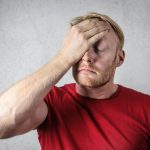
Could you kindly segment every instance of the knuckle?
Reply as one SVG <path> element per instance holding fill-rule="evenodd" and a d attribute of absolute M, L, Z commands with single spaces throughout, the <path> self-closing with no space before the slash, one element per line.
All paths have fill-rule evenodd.
<path fill-rule="evenodd" d="M 99 32 L 99 27 L 96 27 L 96 25 L 93 29 L 94 32 Z"/>
<path fill-rule="evenodd" d="M 72 26 L 71 30 L 75 31 L 77 27 L 75 24 L 74 26 Z"/>
<path fill-rule="evenodd" d="M 87 39 L 86 35 L 85 34 L 81 34 L 80 32 L 80 38 L 82 41 L 86 41 Z"/>
<path fill-rule="evenodd" d="M 79 29 L 78 28 L 76 25 L 72 27 L 71 30 L 75 32 Z"/>
<path fill-rule="evenodd" d="M 103 31 L 107 29 L 107 27 L 105 26 L 99 26 L 98 29 L 98 31 L 102 32 Z"/>
<path fill-rule="evenodd" d="M 102 21 L 101 22 L 97 24 L 101 29 L 110 28 L 110 27 L 109 23 Z"/>
<path fill-rule="evenodd" d="M 73 32 L 81 33 L 81 29 L 77 26 L 73 26 L 72 29 Z"/>

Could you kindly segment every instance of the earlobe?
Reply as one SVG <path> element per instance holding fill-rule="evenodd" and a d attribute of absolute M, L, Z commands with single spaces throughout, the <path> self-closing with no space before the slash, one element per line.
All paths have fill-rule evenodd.
<path fill-rule="evenodd" d="M 121 66 L 123 64 L 125 57 L 125 51 L 123 50 L 119 50 L 118 54 L 117 67 Z"/>

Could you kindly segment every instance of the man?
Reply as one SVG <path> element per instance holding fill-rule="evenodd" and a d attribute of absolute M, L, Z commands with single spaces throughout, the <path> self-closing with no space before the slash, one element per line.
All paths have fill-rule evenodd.
<path fill-rule="evenodd" d="M 71 26 L 66 36 L 62 47 L 58 54 L 50 61 L 36 72 L 28 76 L 24 79 L 20 81 L 0 95 L 0 138 L 7 138 L 25 133 L 33 129 L 37 129 L 42 150 L 127 150 L 149 150 L 150 124 L 149 110 L 150 104 L 150 96 L 114 83 L 114 77 L 116 68 L 122 65 L 124 61 L 125 55 L 123 50 L 124 38 L 123 32 L 117 24 L 109 17 L 98 13 L 91 13 L 76 18 L 71 22 Z M 77 84 L 72 83 L 65 85 L 62 87 L 56 87 L 55 85 L 68 70 L 73 66 L 73 76 Z"/>

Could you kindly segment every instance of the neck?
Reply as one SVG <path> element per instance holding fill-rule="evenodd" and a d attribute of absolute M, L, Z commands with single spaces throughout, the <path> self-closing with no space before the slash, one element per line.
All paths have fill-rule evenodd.
<path fill-rule="evenodd" d="M 81 95 L 84 96 L 96 99 L 105 99 L 110 97 L 117 91 L 118 87 L 119 86 L 111 82 L 109 82 L 104 85 L 96 88 L 93 88 L 82 86 L 77 83 L 76 84 L 76 92 Z"/>

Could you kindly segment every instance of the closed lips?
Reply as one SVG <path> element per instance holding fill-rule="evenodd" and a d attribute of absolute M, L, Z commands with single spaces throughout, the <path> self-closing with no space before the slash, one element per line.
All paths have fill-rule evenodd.
<path fill-rule="evenodd" d="M 84 71 L 82 70 L 93 72 L 95 72 L 93 69 L 85 67 L 82 67 L 81 69 L 80 67 L 78 71 Z"/>

